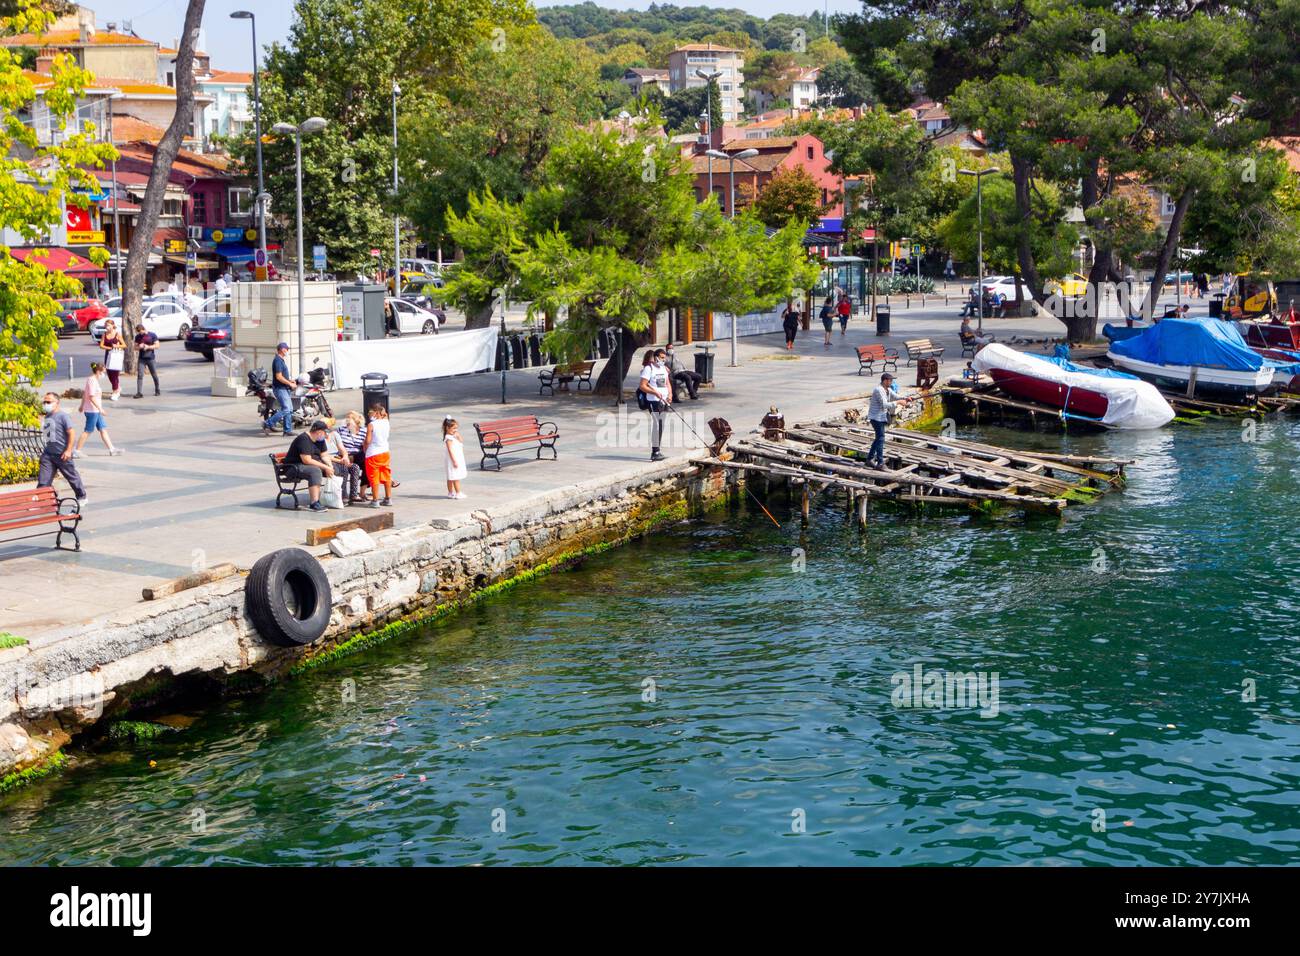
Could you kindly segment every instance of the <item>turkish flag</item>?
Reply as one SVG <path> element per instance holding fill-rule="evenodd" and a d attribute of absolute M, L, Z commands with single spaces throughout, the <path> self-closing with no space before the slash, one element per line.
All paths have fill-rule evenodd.
<path fill-rule="evenodd" d="M 72 232 L 82 232 L 91 231 L 92 225 L 89 210 L 69 205 L 65 212 L 65 227 Z"/>

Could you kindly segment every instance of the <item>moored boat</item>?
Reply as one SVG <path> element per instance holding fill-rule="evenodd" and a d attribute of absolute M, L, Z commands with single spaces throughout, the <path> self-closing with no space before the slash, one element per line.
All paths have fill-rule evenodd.
<path fill-rule="evenodd" d="M 1020 352 L 994 342 L 980 350 L 971 364 L 979 371 L 987 372 L 997 387 L 1012 396 L 1060 410 L 1067 417 L 1085 419 L 1107 426 L 1125 429 L 1158 428 L 1174 418 L 1174 411 L 1153 386 L 1131 375 L 1076 365 L 1065 358 L 1041 356 Z"/>
<path fill-rule="evenodd" d="M 1169 319 L 1161 320 L 1137 336 L 1112 342 L 1107 355 L 1116 366 L 1160 387 L 1196 393 L 1209 393 L 1241 398 L 1266 391 L 1274 385 L 1276 364 L 1248 347 L 1241 334 L 1232 323 L 1215 319 Z"/>

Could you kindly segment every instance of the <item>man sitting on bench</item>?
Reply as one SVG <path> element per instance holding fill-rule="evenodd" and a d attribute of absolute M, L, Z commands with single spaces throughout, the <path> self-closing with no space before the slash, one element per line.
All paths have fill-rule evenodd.
<path fill-rule="evenodd" d="M 970 340 L 974 342 L 977 347 L 981 347 L 995 340 L 991 334 L 977 332 L 971 325 L 969 318 L 963 318 L 959 332 L 960 337 L 963 342 Z"/>
<path fill-rule="evenodd" d="M 317 443 L 324 441 L 329 431 L 327 424 L 323 421 L 317 420 L 311 424 L 308 430 L 297 436 L 286 453 L 283 464 L 291 469 L 292 476 L 307 482 L 309 486 L 310 510 L 319 512 L 327 509 L 320 501 L 321 487 L 324 477 L 334 475 L 333 465 L 322 459 Z"/>
<path fill-rule="evenodd" d="M 702 376 L 692 370 L 688 370 L 676 356 L 671 342 L 666 345 L 666 363 L 673 383 L 675 400 L 679 400 L 683 389 L 688 393 L 691 399 L 699 400 L 698 390 L 702 380 Z"/>

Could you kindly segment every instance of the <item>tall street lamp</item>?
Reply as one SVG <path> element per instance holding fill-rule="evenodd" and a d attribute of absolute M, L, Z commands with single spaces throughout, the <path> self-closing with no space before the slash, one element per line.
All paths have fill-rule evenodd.
<path fill-rule="evenodd" d="M 260 124 L 260 92 L 258 58 L 256 35 L 255 16 L 251 11 L 239 10 L 230 14 L 231 19 L 249 19 L 252 32 L 253 56 L 253 86 L 258 187 L 256 203 L 258 226 L 258 241 L 262 262 L 268 261 L 265 219 L 267 198 L 264 186 L 261 125 Z"/>
<path fill-rule="evenodd" d="M 401 91 L 398 83 L 394 80 L 392 88 L 393 167 L 394 233 L 394 264 L 393 297 L 400 297 L 401 270 L 400 263 L 400 215 L 397 210 L 397 199 L 399 187 L 398 152 L 397 99 Z"/>
<path fill-rule="evenodd" d="M 711 110 L 713 83 L 724 74 L 719 70 L 712 73 L 707 73 L 701 69 L 697 69 L 695 74 L 706 82 L 706 124 L 710 147 L 712 147 L 713 131 L 712 114 Z M 710 156 L 708 168 L 709 192 L 713 194 L 713 174 L 712 157 Z"/>
<path fill-rule="evenodd" d="M 305 368 L 305 308 L 303 216 L 302 159 L 301 147 L 303 135 L 308 135 L 324 129 L 328 124 L 327 120 L 319 117 L 310 117 L 298 126 L 288 123 L 278 123 L 271 129 L 274 133 L 293 136 L 295 143 L 297 244 L 296 248 L 297 268 L 298 300 L 298 365 L 300 372 Z"/>
<path fill-rule="evenodd" d="M 736 159 L 747 159 L 759 154 L 759 150 L 750 148 L 733 153 L 729 153 L 719 150 L 710 150 L 705 154 L 712 158 L 726 159 L 729 164 L 729 197 L 728 206 L 729 218 L 734 220 L 735 214 L 735 202 L 734 165 Z M 731 321 L 731 354 L 730 367 L 737 367 L 737 316 L 732 312 Z"/>
<path fill-rule="evenodd" d="M 977 171 L 964 169 L 958 170 L 961 175 L 973 176 L 976 180 L 977 203 L 978 241 L 978 277 L 976 290 L 978 305 L 978 329 L 982 334 L 982 323 L 984 315 L 983 282 L 982 207 L 982 178 L 986 175 L 998 174 L 1000 170 L 996 167 L 991 167 Z"/>

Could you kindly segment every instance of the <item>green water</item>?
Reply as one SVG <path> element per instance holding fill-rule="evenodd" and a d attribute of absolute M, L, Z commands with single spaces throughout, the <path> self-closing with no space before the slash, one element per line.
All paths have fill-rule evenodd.
<path fill-rule="evenodd" d="M 227 864 L 583 864 L 1288 864 L 1300 849 L 1295 527 L 1297 423 L 1273 422 L 1247 443 L 1235 422 L 1066 439 L 1065 447 L 1138 458 L 1127 491 L 1070 511 L 1064 521 L 875 514 L 863 537 L 830 498 L 819 504 L 806 534 L 784 506 L 782 529 L 748 510 L 697 520 L 484 602 L 416 638 L 384 646 L 250 698 L 214 703 L 188 729 L 148 743 L 78 753 L 73 770 L 0 801 L 0 863 Z M 893 677 L 922 671 L 997 673 L 997 710 L 895 707 Z M 993 441 L 1061 448 L 1060 437 L 984 431 Z"/>

